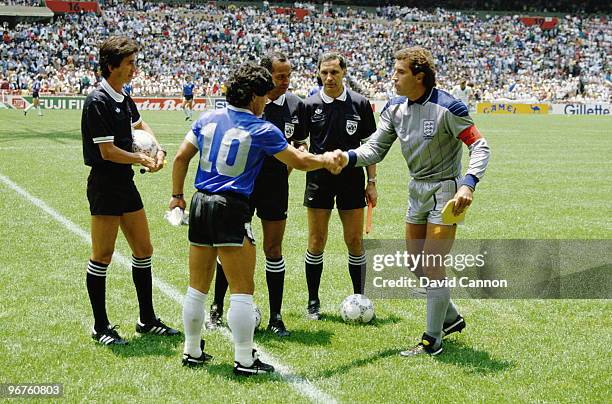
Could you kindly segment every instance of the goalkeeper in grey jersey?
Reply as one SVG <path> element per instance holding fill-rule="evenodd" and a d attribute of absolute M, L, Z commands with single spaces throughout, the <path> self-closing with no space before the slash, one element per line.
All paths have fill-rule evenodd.
<path fill-rule="evenodd" d="M 406 218 L 406 234 L 407 248 L 411 253 L 438 254 L 444 255 L 450 252 L 456 232 L 457 225 L 444 225 L 441 218 L 441 212 L 448 200 L 455 199 L 454 214 L 459 214 L 471 204 L 475 187 L 484 174 L 490 155 L 489 145 L 476 128 L 465 104 L 445 92 L 435 88 L 435 68 L 431 52 L 419 47 L 411 47 L 396 52 L 393 79 L 399 97 L 392 99 L 382 111 L 377 130 L 366 143 L 354 150 L 349 150 L 338 157 L 341 166 L 366 166 L 379 163 L 384 157 L 397 137 L 400 141 L 401 149 L 412 179 L 409 185 L 409 206 Z M 427 287 L 427 329 L 418 345 L 401 353 L 404 357 L 425 354 L 435 355 L 442 352 L 442 338 L 451 333 L 461 331 L 465 326 L 465 321 L 451 300 L 449 287 L 442 282 L 435 287 Z M 446 277 L 444 266 L 424 266 L 416 270 L 417 275 L 432 280 L 442 280 Z M 470 158 L 469 165 L 465 177 L 461 176 L 462 143 L 469 148 Z"/>

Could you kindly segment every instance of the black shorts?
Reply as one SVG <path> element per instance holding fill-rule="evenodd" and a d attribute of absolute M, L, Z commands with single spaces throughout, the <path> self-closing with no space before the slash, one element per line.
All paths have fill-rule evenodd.
<path fill-rule="evenodd" d="M 253 244 L 255 242 L 251 228 L 251 217 L 248 198 L 240 195 L 231 193 L 213 194 L 197 191 L 192 198 L 190 208 L 188 237 L 191 244 L 199 246 L 215 247 L 232 246 L 242 246 L 246 236 Z"/>
<path fill-rule="evenodd" d="M 33 92 L 32 97 L 32 98 L 36 98 L 35 99 L 39 98 L 39 93 L 37 92 Z"/>
<path fill-rule="evenodd" d="M 187 101 L 189 101 L 193 100 L 194 96 L 193 98 L 193 95 L 184 95 L 184 99 Z"/>
<path fill-rule="evenodd" d="M 262 170 L 257 177 L 254 186 L 254 190 L 250 197 L 251 216 L 256 211 L 259 218 L 264 220 L 275 221 L 286 220 L 287 216 L 289 188 L 288 181 L 288 173 L 286 168 Z"/>
<path fill-rule="evenodd" d="M 143 208 L 142 199 L 133 181 L 133 171 L 129 177 L 125 175 L 119 176 L 114 176 L 92 169 L 88 178 L 87 185 L 87 195 L 89 203 L 91 215 L 101 215 L 120 216 L 126 213 L 138 211 Z"/>
<path fill-rule="evenodd" d="M 365 176 L 362 168 L 349 168 L 344 170 L 338 175 L 333 175 L 329 171 L 321 169 L 322 170 L 311 171 L 307 173 L 304 200 L 304 206 L 311 208 L 326 209 L 334 209 L 334 199 L 338 210 L 349 210 L 362 208 L 366 206 L 365 191 Z"/>

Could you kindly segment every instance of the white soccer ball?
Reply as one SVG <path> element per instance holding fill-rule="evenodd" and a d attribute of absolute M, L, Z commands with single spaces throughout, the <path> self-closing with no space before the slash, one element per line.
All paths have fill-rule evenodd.
<path fill-rule="evenodd" d="M 369 323 L 375 316 L 373 303 L 365 295 L 359 294 L 354 294 L 345 298 L 340 307 L 340 313 L 342 318 L 345 322 L 358 323 Z"/>
<path fill-rule="evenodd" d="M 152 158 L 156 157 L 158 150 L 157 145 L 152 135 L 148 131 L 137 129 L 132 131 L 132 136 L 133 140 L 132 151 L 136 153 L 140 152 Z"/>
<path fill-rule="evenodd" d="M 255 319 L 255 329 L 256 329 L 260 326 L 262 318 L 262 315 L 260 310 L 258 306 L 254 304 L 253 303 L 253 307 Z"/>

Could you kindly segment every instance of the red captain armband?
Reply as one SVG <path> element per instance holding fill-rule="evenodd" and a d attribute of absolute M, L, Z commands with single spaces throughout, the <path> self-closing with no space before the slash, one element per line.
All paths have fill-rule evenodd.
<path fill-rule="evenodd" d="M 465 143 L 468 147 L 472 145 L 473 143 L 482 138 L 482 136 L 478 130 L 475 126 L 476 125 L 472 125 L 464 130 L 458 135 L 458 139 Z"/>

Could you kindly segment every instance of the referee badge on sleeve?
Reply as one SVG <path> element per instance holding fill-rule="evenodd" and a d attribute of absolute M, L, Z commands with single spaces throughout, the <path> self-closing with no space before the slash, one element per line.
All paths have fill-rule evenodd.
<path fill-rule="evenodd" d="M 353 120 L 347 120 L 346 123 L 346 131 L 348 134 L 349 135 L 354 135 L 357 130 L 358 126 L 358 122 Z"/>
<path fill-rule="evenodd" d="M 291 138 L 294 134 L 295 127 L 293 123 L 285 123 L 285 128 L 284 133 L 285 131 L 285 136 L 287 139 Z"/>

